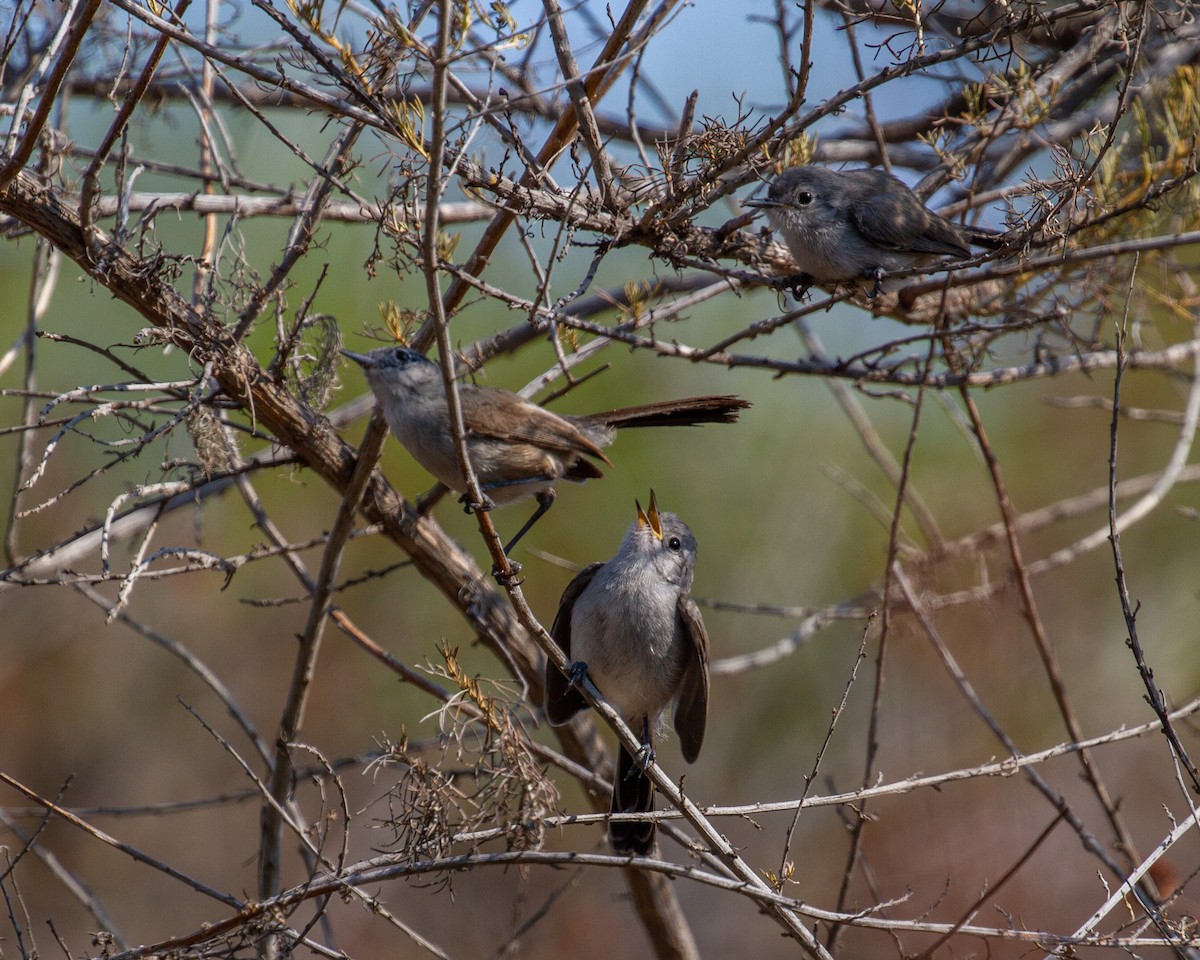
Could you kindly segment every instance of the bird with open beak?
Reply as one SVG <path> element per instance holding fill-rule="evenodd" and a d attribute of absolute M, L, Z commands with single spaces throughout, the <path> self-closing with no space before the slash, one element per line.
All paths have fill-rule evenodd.
<path fill-rule="evenodd" d="M 636 757 L 620 743 L 612 793 L 611 813 L 645 813 L 653 810 L 653 785 L 644 768 L 654 755 L 653 737 L 667 708 L 674 702 L 674 724 L 686 762 L 696 760 L 704 738 L 709 694 L 708 638 L 698 607 L 690 595 L 698 544 L 688 526 L 673 513 L 659 513 L 653 490 L 647 511 L 637 502 L 637 518 L 627 531 L 616 554 L 608 562 L 590 564 L 565 589 L 550 633 L 571 663 L 568 675 L 547 663 L 545 708 L 550 724 L 561 725 L 587 706 L 577 686 L 585 673 L 630 728 L 642 735 L 643 747 Z M 609 840 L 616 851 L 645 855 L 654 846 L 655 823 L 632 820 L 610 821 Z"/>

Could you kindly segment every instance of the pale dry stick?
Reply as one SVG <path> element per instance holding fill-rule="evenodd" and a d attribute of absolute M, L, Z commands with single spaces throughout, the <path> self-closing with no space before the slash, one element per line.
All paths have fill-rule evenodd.
<path fill-rule="evenodd" d="M 838 380 L 828 380 L 828 386 L 858 435 L 868 453 L 893 486 L 900 488 L 902 469 L 875 430 L 861 404 L 846 385 Z M 946 544 L 935 516 L 911 482 L 905 484 L 903 505 L 908 507 L 932 549 L 939 552 Z M 811 354 L 820 359 L 827 359 L 822 341 L 803 320 L 798 319 L 794 326 Z"/>
<path fill-rule="evenodd" d="M 204 685 L 208 687 L 239 727 L 261 759 L 269 761 L 271 754 L 265 742 L 258 732 L 248 713 L 239 705 L 235 696 L 216 673 L 182 644 L 134 619 L 123 611 L 116 611 L 116 618 L 131 630 L 150 641 L 181 661 Z M 75 588 L 79 593 L 111 615 L 116 605 L 86 584 L 76 583 Z"/>
<path fill-rule="evenodd" d="M 905 287 L 906 294 L 914 298 L 949 287 L 969 286 L 989 280 L 997 280 L 1029 273 L 1041 273 L 1068 266 L 1079 265 L 1101 259 L 1158 250 L 1194 246 L 1200 243 L 1200 229 L 1153 237 L 1120 240 L 1094 246 L 1068 249 L 1060 253 L 1025 259 L 1012 263 L 992 263 L 980 268 L 950 264 L 939 268 L 939 273 L 946 272 L 950 276 Z M 889 276 L 917 275 L 926 271 L 914 269 L 910 271 L 897 271 Z M 1089 221 L 1071 227 L 1072 234 L 1090 226 Z"/>
<path fill-rule="evenodd" d="M 168 499 L 188 492 L 194 485 L 188 481 L 169 481 L 160 483 L 140 485 L 117 496 L 111 501 L 107 510 L 101 531 L 99 550 L 101 565 L 101 573 L 107 575 L 109 571 L 109 547 L 112 524 L 117 510 L 128 500 L 150 497 Z"/>
<path fill-rule="evenodd" d="M 17 511 L 17 517 L 22 518 L 38 513 L 52 506 L 91 479 L 108 471 L 116 462 L 135 455 L 157 437 L 171 432 L 178 423 L 185 419 L 186 413 L 173 411 L 170 419 L 165 423 L 132 439 L 106 442 L 105 446 L 116 447 L 135 445 L 138 449 L 118 456 L 116 460 L 101 465 L 82 477 L 74 480 L 67 487 L 32 507 Z M 23 491 L 31 488 L 43 476 L 50 458 L 57 449 L 59 442 L 73 431 L 78 424 L 120 412 L 124 405 L 114 402 L 107 402 L 99 405 L 91 410 L 77 415 L 64 423 L 47 442 L 40 461 L 23 485 L 19 489 Z M 141 404 L 132 404 L 135 408 L 141 408 Z"/>
<path fill-rule="evenodd" d="M 108 960 L 132 960 L 171 953 L 219 939 L 264 917 L 288 911 L 304 901 L 326 896 L 332 891 L 358 886 L 373 886 L 396 879 L 470 870 L 488 866 L 509 869 L 515 865 L 578 866 L 625 868 L 631 858 L 608 855 L 535 850 L 466 854 L 421 861 L 393 856 L 381 857 L 351 865 L 343 875 L 336 877 L 321 875 L 264 903 L 248 903 L 240 914 L 209 922 L 193 932 L 112 955 Z M 1130 950 L 1159 946 L 1177 946 L 1180 938 L 1129 938 L 1102 936 L 1075 938 L 1039 930 L 1025 930 L 1014 927 L 988 927 L 916 920 L 889 920 L 872 915 L 876 910 L 902 901 L 893 901 L 854 913 L 826 910 L 768 890 L 751 887 L 734 878 L 728 878 L 687 865 L 646 858 L 633 858 L 640 868 L 667 877 L 690 880 L 712 888 L 746 896 L 770 912 L 781 910 L 793 911 L 817 921 L 853 925 L 862 928 L 897 933 L 943 934 L 954 931 L 966 936 L 1043 946 L 1051 944 L 1064 948 L 1101 947 Z"/>
<path fill-rule="evenodd" d="M 891 638 L 892 608 L 886 601 L 892 594 L 892 571 L 899 553 L 902 513 L 911 476 L 911 467 L 927 392 L 923 385 L 917 388 L 902 462 L 895 483 L 895 495 L 888 533 L 886 565 L 881 593 L 884 601 L 880 623 L 879 645 L 875 658 L 875 670 L 865 747 L 862 781 L 864 787 L 876 776 L 875 765 L 879 747 L 879 732 L 883 711 L 883 689 L 886 659 Z M 851 841 L 848 848 L 835 905 L 842 910 L 850 896 L 850 888 L 856 869 L 861 867 L 871 893 L 875 893 L 868 866 L 863 861 L 863 845 L 868 819 L 865 805 L 859 810 L 851 828 Z M 826 947 L 833 953 L 843 932 L 843 926 L 834 925 L 826 938 Z M 933 367 L 937 343 L 932 338 L 921 370 L 927 374 Z"/>
<path fill-rule="evenodd" d="M 170 37 L 164 34 L 159 36 L 152 47 L 138 79 L 124 98 L 114 118 L 97 149 L 94 157 L 83 175 L 78 214 L 89 247 L 93 247 L 94 215 L 93 204 L 99 189 L 99 174 L 117 142 L 125 133 L 136 109 L 144 96 L 170 41 Z M 172 15 L 179 22 L 192 0 L 177 0 Z M 99 247 L 91 250 L 92 256 L 96 258 Z"/>
<path fill-rule="evenodd" d="M 1067 691 L 1066 679 L 1051 643 L 1034 596 L 1030 577 L 1014 522 L 1016 511 L 1009 494 L 1006 482 L 973 396 L 967 388 L 961 387 L 959 392 L 971 422 L 972 429 L 989 471 L 1005 530 L 1005 537 L 1012 573 L 1020 595 L 1022 613 L 1027 623 L 1061 717 L 1071 739 L 1077 741 L 1083 739 L 1083 730 Z M 1130 867 L 1139 860 L 1132 835 L 1118 812 L 1117 805 L 1089 752 L 1081 750 L 1077 755 L 1084 775 L 1107 817 Z"/>
<path fill-rule="evenodd" d="M 1141 899 L 1136 886 L 1155 863 L 1200 822 L 1200 814 L 1194 811 L 1182 823 L 1178 824 L 1136 868 L 1121 883 L 1108 899 L 1072 935 L 1072 939 L 1082 939 L 1087 937 L 1107 915 L 1127 901 L 1130 896 Z M 1179 940 L 1167 939 L 1168 944 L 1175 946 L 1182 942 L 1188 942 L 1193 946 L 1200 945 L 1193 939 L 1189 942 L 1180 937 Z M 1048 955 L 1046 960 L 1057 960 L 1053 955 Z"/>
<path fill-rule="evenodd" d="M 353 121 L 338 136 L 330 146 L 321 165 L 322 173 L 315 177 L 309 185 L 285 242 L 283 253 L 266 282 L 255 289 L 247 304 L 239 313 L 233 332 L 235 341 L 244 338 L 268 300 L 279 291 L 293 269 L 310 247 L 323 212 L 339 179 L 350 165 L 350 155 L 354 145 L 365 127 L 361 122 Z"/>
<path fill-rule="evenodd" d="M 161 515 L 152 520 L 146 527 L 134 553 L 130 566 L 129 573 L 122 579 L 118 592 L 116 601 L 108 613 L 105 621 L 106 625 L 111 624 L 116 617 L 122 612 L 127 604 L 139 575 L 145 566 L 145 555 L 156 532 Z"/>
<path fill-rule="evenodd" d="M 1184 415 L 1172 410 L 1152 408 L 1132 407 L 1127 405 L 1119 408 L 1117 412 L 1122 419 L 1137 422 L 1161 423 L 1177 426 L 1184 422 Z M 1045 402 L 1054 407 L 1070 410 L 1081 409 L 1093 409 L 1102 410 L 1111 415 L 1113 411 L 1112 401 L 1104 397 L 1086 394 L 1072 397 L 1046 397 Z"/>
<path fill-rule="evenodd" d="M 152 857 L 133 846 L 117 839 L 86 822 L 58 804 L 44 798 L 8 774 L 0 770 L 0 780 L 49 812 L 105 844 L 158 871 L 188 886 L 195 891 L 218 901 L 236 910 L 242 910 L 243 903 L 231 895 L 222 893 L 170 865 Z"/>
<path fill-rule="evenodd" d="M 1072 518 L 1106 506 L 1109 490 L 1106 484 L 1083 494 L 1065 498 L 1048 506 L 1024 513 L 1016 520 L 1017 530 L 1034 531 L 1048 527 L 1056 522 Z M 1000 541 L 1004 535 L 1004 523 L 998 522 L 982 530 L 949 543 L 941 556 L 951 557 L 984 549 L 991 543 Z M 1066 548 L 1056 551 L 1049 557 L 1033 561 L 1028 566 L 1031 576 L 1040 575 L 1055 566 L 1070 562 L 1087 550 L 1099 545 L 1092 543 L 1092 538 L 1088 536 Z M 1137 496 L 1149 491 L 1159 484 L 1163 472 L 1159 471 L 1119 481 L 1117 492 L 1118 498 Z M 1192 464 L 1181 469 L 1175 479 L 1175 485 L 1200 482 L 1200 464 Z"/>
<path fill-rule="evenodd" d="M 803 802 L 817 777 L 825 754 L 831 741 L 838 722 L 846 708 L 851 691 L 857 678 L 858 669 L 866 657 L 867 639 L 876 617 L 873 612 L 864 627 L 857 655 L 843 690 L 841 698 L 834 710 L 824 738 L 816 753 L 810 772 L 804 776 L 804 784 L 799 796 L 795 813 L 785 832 L 780 863 L 775 880 L 776 889 L 782 889 L 783 884 L 794 875 L 793 864 L 788 859 L 794 834 L 804 807 Z"/>
<path fill-rule="evenodd" d="M 0 190 L 4 189 L 31 158 L 52 111 L 58 102 L 58 94 L 92 21 L 100 7 L 102 0 L 71 0 L 56 32 L 44 52 L 43 65 L 61 49 L 53 68 L 47 76 L 45 69 L 38 70 L 20 93 L 13 112 L 13 121 L 5 141 L 4 152 L 8 155 L 5 164 L 0 170 Z M 37 110 L 26 126 L 25 135 L 18 144 L 17 137 L 28 104 L 35 94 L 35 87 L 44 76 L 46 80 Z"/>
<path fill-rule="evenodd" d="M 55 248 L 44 240 L 38 240 L 34 255 L 29 306 L 27 310 L 25 330 L 9 354 L 14 361 L 22 347 L 27 358 L 22 386 L 27 395 L 21 414 L 21 424 L 34 424 L 34 413 L 36 382 L 36 331 L 44 316 L 56 284 L 61 258 Z M 19 531 L 18 515 L 20 511 L 25 474 L 33 470 L 33 432 L 29 431 L 21 434 L 13 461 L 14 470 L 13 493 L 8 506 L 4 544 L 6 562 L 11 565 L 16 562 Z M 7 368 L 9 358 L 5 357 L 0 363 L 0 375 Z"/>
<path fill-rule="evenodd" d="M 1120 541 L 1121 534 L 1116 511 L 1116 482 L 1120 394 L 1124 367 L 1119 363 L 1114 380 L 1113 411 L 1110 429 L 1109 482 L 1109 527 L 1118 594 L 1127 631 L 1127 645 L 1132 653 L 1151 708 L 1161 721 L 1163 733 L 1178 764 L 1182 764 L 1192 782 L 1193 789 L 1200 792 L 1200 774 L 1169 719 L 1163 693 L 1156 683 L 1139 638 L 1136 622 L 1137 612 L 1130 599 Z M 1177 477 L 1191 449 L 1200 412 L 1200 362 L 1198 362 L 1188 398 L 1181 435 L 1162 477 Z M 1122 352 L 1127 333 L 1128 312 L 1116 334 L 1118 354 Z M 1194 315 L 1194 332 L 1200 336 L 1200 312 Z M 1191 296 L 1195 295 L 1195 285 L 1187 278 Z M 1160 488 L 1158 483 L 1151 495 Z"/>
<path fill-rule="evenodd" d="M 324 547 L 328 541 L 328 535 L 318 535 L 303 541 L 291 543 L 285 542 L 270 547 L 254 546 L 247 552 L 218 558 L 214 553 L 190 548 L 168 548 L 159 555 L 181 553 L 202 561 L 199 566 L 194 565 L 139 573 L 140 579 L 159 580 L 203 569 L 220 569 L 227 578 L 246 564 L 291 554 L 301 550 Z M 16 577 L 14 569 L 0 572 L 0 584 L 20 586 L 39 586 L 69 583 L 104 583 L 119 579 L 113 574 L 64 573 L 62 566 L 56 565 L 46 576 Z M 190 489 L 184 494 L 150 503 L 130 512 L 126 517 L 142 514 L 163 514 L 179 507 L 181 498 L 189 505 L 195 506 L 196 497 Z M 307 599 L 307 593 L 304 598 L 259 601 L 247 600 L 249 604 L 264 607 L 282 606 L 292 602 L 300 603 Z M 374 524 L 353 533 L 352 537 L 373 536 L 384 532 L 383 524 Z M 143 530 L 152 519 L 138 518 L 139 522 L 130 528 L 130 534 Z M 94 546 L 96 538 L 86 535 L 80 540 Z M 70 545 L 76 550 L 79 544 L 73 540 Z M 296 466 L 296 459 L 283 461 Z M 410 561 L 400 565 L 410 566 Z M 230 483 L 234 478 L 225 477 Z M 77 550 L 83 556 L 85 551 Z"/>
<path fill-rule="evenodd" d="M 296 217 L 303 211 L 303 200 L 290 192 L 273 196 L 263 196 L 244 194 L 219 194 L 166 192 L 162 193 L 135 192 L 128 195 L 127 206 L 130 211 L 150 211 L 156 215 L 166 212 L 192 212 L 203 215 L 233 215 L 242 219 L 260 217 Z M 377 223 L 384 217 L 386 206 L 375 202 L 338 201 L 330 200 L 322 214 L 322 220 L 350 223 Z M 442 202 L 438 218 L 443 225 L 477 222 L 493 214 L 495 207 L 478 201 Z M 96 200 L 94 208 L 97 219 L 116 214 L 118 199 L 113 197 L 101 197 Z M 424 218 L 423 203 L 407 211 L 416 219 Z M 76 201 L 68 195 L 65 199 L 68 203 Z"/>
<path fill-rule="evenodd" d="M 44 421 L 57 405 L 83 399 L 90 399 L 93 393 L 136 393 L 157 392 L 176 394 L 195 389 L 198 384 L 203 384 L 204 378 L 191 377 L 185 380 L 153 382 L 118 383 L 106 384 L 94 384 L 76 387 L 57 394 L 39 409 L 38 422 Z"/>
<path fill-rule="evenodd" d="M 591 103 L 596 103 L 620 73 L 623 63 L 618 61 L 618 56 L 632 35 L 638 20 L 649 0 L 629 0 L 626 8 L 590 70 L 584 84 L 584 92 Z M 515 220 L 515 212 L 502 208 L 489 223 L 464 267 L 465 272 L 478 277 L 488 264 L 501 238 Z M 576 131 L 577 115 L 573 112 L 563 113 L 537 156 L 538 164 L 544 168 L 564 149 Z M 448 315 L 456 310 L 470 288 L 457 276 L 442 299 L 444 312 Z M 436 337 L 436 324 L 427 321 L 413 338 L 413 346 L 420 350 L 425 350 Z M 527 169 L 516 187 L 520 189 L 529 188 L 535 172 Z M 486 176 L 487 181 L 496 181 L 495 176 Z"/>
<path fill-rule="evenodd" d="M 142 579 L 160 579 L 156 577 L 148 577 L 144 576 L 150 565 L 165 557 L 181 557 L 188 561 L 188 565 L 174 572 L 181 573 L 190 573 L 200 570 L 219 571 L 224 574 L 226 584 L 236 571 L 237 567 L 213 552 L 196 548 L 178 547 L 164 547 L 147 557 L 143 556 L 140 550 L 128 574 L 120 581 L 117 599 L 114 610 L 110 611 L 108 623 L 122 610 L 127 603 L 136 582 Z M 157 526 L 157 522 L 147 529 L 146 544 Z"/>
<path fill-rule="evenodd" d="M 99 928 L 111 936 L 119 949 L 128 949 L 129 943 L 102 904 L 99 897 L 76 872 L 67 866 L 52 852 L 35 842 L 37 836 L 26 833 L 10 816 L 4 809 L 0 809 L 0 824 L 9 830 L 50 872 L 95 921 Z M 11 866 L 5 871 L 0 871 L 0 882 L 5 874 L 11 871 Z"/>
<path fill-rule="evenodd" d="M 191 707 L 184 703 L 185 708 L 240 768 L 282 823 L 293 832 L 311 865 L 312 872 L 307 880 L 300 885 L 302 889 L 317 876 L 319 866 L 328 871 L 326 875 L 336 883 L 343 872 L 341 863 L 336 868 L 317 846 L 301 822 L 294 820 L 283 804 L 278 804 L 270 793 L 268 785 L 257 776 L 239 753 Z M 440 960 L 450 960 L 449 955 L 388 912 L 374 895 L 364 892 L 356 885 L 337 882 L 337 888 L 324 891 L 318 896 L 326 899 L 336 893 L 355 897 L 374 915 L 383 916 L 404 932 L 415 943 Z M 270 942 L 264 952 L 275 953 Z M 298 745 L 311 752 L 316 752 L 308 745 Z M 241 912 L 247 913 L 248 905 Z"/>
<path fill-rule="evenodd" d="M 454 449 L 466 490 L 467 501 L 476 515 L 481 534 L 493 559 L 499 583 L 514 579 L 516 574 L 505 553 L 489 514 L 489 503 L 481 489 L 470 460 L 448 326 L 448 316 L 439 282 L 438 236 L 439 232 L 438 208 L 444 189 L 442 167 L 444 162 L 447 76 L 450 64 L 449 57 L 451 12 L 445 0 L 439 0 L 437 49 L 431 63 L 433 70 L 433 96 L 431 106 L 432 138 L 429 159 L 425 214 L 422 234 L 423 270 L 430 315 L 439 348 L 439 358 Z M 521 673 L 514 669 L 514 675 L 521 679 Z"/>
<path fill-rule="evenodd" d="M 1113 526 L 1106 525 L 1081 538 L 1065 550 L 1074 555 L 1092 550 L 1108 542 L 1113 534 L 1119 535 L 1154 511 L 1178 481 L 1187 466 L 1188 458 L 1195 443 L 1197 428 L 1200 423 L 1200 350 L 1192 353 L 1194 366 L 1179 433 L 1167 463 L 1146 495 L 1122 513 Z M 1124 353 L 1123 347 L 1114 352 L 1117 377 L 1121 376 L 1128 365 L 1121 362 L 1121 357 L 1137 356 Z M 1193 343 L 1200 343 L 1200 319 L 1193 327 Z M 1062 551 L 1056 551 L 1043 562 L 1056 561 Z"/>
<path fill-rule="evenodd" d="M 693 292 L 673 299 L 622 322 L 621 328 L 637 329 L 657 323 L 667 322 L 698 305 L 739 287 L 738 283 L 721 280 Z M 544 389 L 571 370 L 581 365 L 612 345 L 612 341 L 604 336 L 598 336 L 589 342 L 581 345 L 564 359 L 563 363 L 550 368 L 520 389 L 519 394 L 527 399 Z M 539 321 L 553 326 L 557 323 L 553 314 Z"/>
<path fill-rule="evenodd" d="M 833 622 L 844 620 L 859 620 L 868 618 L 873 612 L 872 608 L 851 602 L 846 604 L 839 604 L 819 610 L 805 617 L 789 635 L 757 651 L 713 661 L 710 665 L 710 676 L 732 675 L 766 667 L 792 655 L 810 639 Z"/>
<path fill-rule="evenodd" d="M 1013 756 L 1019 758 L 1024 756 L 985 705 L 934 626 L 903 569 L 896 563 L 895 581 L 923 631 L 933 646 L 939 658 L 966 700 L 997 738 Z M 1036 769 L 1026 766 L 1021 768 L 1035 788 L 1061 813 L 1080 839 L 1085 849 L 1102 862 L 1116 879 L 1123 880 L 1127 874 L 1112 857 L 1107 848 L 1089 831 L 1084 823 L 1068 804 L 1064 796 L 1053 788 Z M 1139 901 L 1150 916 L 1158 916 L 1154 906 L 1139 894 Z"/>
<path fill-rule="evenodd" d="M 216 152 L 210 132 L 210 119 L 212 115 L 212 97 L 215 86 L 215 71 L 211 61 L 204 59 L 201 67 L 200 102 L 197 106 L 197 115 L 200 122 L 200 173 L 202 178 L 201 191 L 204 195 L 212 195 L 214 191 L 213 175 L 216 169 Z M 210 214 L 203 217 L 204 227 L 203 238 L 193 279 L 193 304 L 197 309 L 201 309 L 205 296 L 205 290 L 215 278 L 213 257 L 217 239 L 218 221 L 216 215 Z M 220 0 L 206 0 L 205 43 L 214 44 L 217 40 Z"/>
<path fill-rule="evenodd" d="M 112 4 L 149 27 L 156 33 L 164 35 L 194 50 L 206 58 L 226 65 L 249 77 L 269 90 L 284 89 L 312 107 L 389 132 L 389 127 L 380 117 L 369 111 L 290 78 L 281 71 L 278 57 L 272 61 L 276 69 L 267 69 L 252 61 L 231 54 L 220 47 L 209 44 L 190 33 L 184 26 L 176 26 L 137 4 L 134 0 L 109 0 Z"/>
<path fill-rule="evenodd" d="M 192 506 L 223 491 L 244 472 L 295 463 L 295 456 L 268 449 L 249 459 L 243 467 L 203 483 L 180 495 L 135 507 L 115 519 L 110 526 L 109 535 L 112 540 L 124 540 L 136 535 L 156 516 Z M 104 531 L 103 522 L 98 522 L 44 550 L 34 553 L 0 572 L 0 590 L 7 583 L 16 583 L 15 574 L 26 571 L 30 578 L 52 578 L 55 574 L 76 565 L 96 551 Z"/>
<path fill-rule="evenodd" d="M 558 0 L 542 0 L 555 52 L 567 91 L 576 115 L 576 124 L 592 159 L 592 166 L 596 174 L 598 187 L 605 206 L 611 209 L 617 209 L 617 196 L 610 161 L 601 139 L 597 123 L 588 94 L 580 78 L 578 68 L 563 18 L 563 12 Z"/>
<path fill-rule="evenodd" d="M 765 356 L 719 353 L 708 356 L 706 350 L 678 343 L 643 337 L 619 328 L 608 327 L 568 315 L 558 318 L 563 325 L 669 356 L 680 357 L 731 368 L 746 367 L 773 371 L 778 374 L 811 375 L 841 378 L 863 383 L 915 387 L 923 383 L 934 390 L 965 386 L 987 389 L 1074 373 L 1088 373 L 1116 366 L 1116 351 L 1102 350 L 1036 360 L 1026 364 L 1003 367 L 987 371 L 930 373 L 923 381 L 920 374 L 889 367 L 779 360 Z M 1158 351 L 1142 350 L 1127 355 L 1127 366 L 1132 369 L 1172 370 L 1179 363 L 1193 358 L 1200 353 L 1200 339 L 1171 345 Z"/>
<path fill-rule="evenodd" d="M 146 558 L 127 574 L 76 573 L 70 572 L 47 578 L 10 578 L 6 581 L 13 586 L 60 586 L 66 584 L 96 584 L 116 582 L 125 585 L 130 579 L 153 582 L 202 571 L 216 571 L 223 574 L 225 584 L 246 563 L 276 556 L 284 551 L 277 548 L 267 551 L 257 549 L 245 554 L 223 557 L 213 552 L 195 548 L 171 546 L 162 548 Z M 151 564 L 166 557 L 183 558 L 187 563 L 181 566 L 154 570 L 148 569 Z M 326 538 L 319 538 L 311 545 L 323 546 Z"/>
<path fill-rule="evenodd" d="M 1132 727 L 1119 729 L 1078 742 L 1065 742 L 1040 751 L 1013 755 L 1006 759 L 940 773 L 909 777 L 902 780 L 876 784 L 843 793 L 809 796 L 804 798 L 731 805 L 707 805 L 700 808 L 706 817 L 758 817 L 765 814 L 793 812 L 798 809 L 861 805 L 866 800 L 902 796 L 923 789 L 942 791 L 945 785 L 988 778 L 1009 779 L 1026 767 L 1035 767 L 1078 751 L 1125 742 L 1159 732 L 1161 728 L 1159 720 L 1154 720 Z M 547 818 L 545 822 L 548 827 L 607 822 L 611 815 L 605 814 L 576 814 Z M 477 844 L 504 836 L 502 827 L 456 835 L 455 841 Z M 642 814 L 638 818 L 658 822 L 678 820 L 684 816 L 678 809 L 666 808 Z M 1170 712 L 1171 720 L 1180 720 L 1200 714 L 1200 696 Z"/>
<path fill-rule="evenodd" d="M 278 814 L 293 798 L 291 747 L 298 737 L 315 672 L 331 591 L 345 546 L 352 530 L 357 508 L 381 454 L 388 431 L 381 411 L 376 407 L 359 450 L 358 460 L 342 497 L 322 558 L 322 564 L 314 584 L 308 619 L 300 640 L 288 694 L 279 724 L 269 789 L 272 802 L 263 812 L 260 840 L 259 877 L 259 896 L 265 898 L 277 894 L 281 887 L 281 851 L 283 823 Z"/>

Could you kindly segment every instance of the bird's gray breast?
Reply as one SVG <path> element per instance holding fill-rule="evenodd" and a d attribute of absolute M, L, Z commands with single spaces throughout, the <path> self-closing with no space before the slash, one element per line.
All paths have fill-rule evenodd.
<path fill-rule="evenodd" d="M 652 721 L 666 708 L 676 691 L 683 666 L 684 646 L 678 611 L 679 590 L 652 571 L 621 566 L 612 560 L 602 568 L 575 604 L 572 616 L 572 658 L 586 662 L 591 679 L 626 722 L 635 727 L 645 715 Z"/>

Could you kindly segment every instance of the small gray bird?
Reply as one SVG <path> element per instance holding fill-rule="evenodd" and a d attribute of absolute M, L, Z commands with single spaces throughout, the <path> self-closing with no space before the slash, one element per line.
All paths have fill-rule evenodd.
<path fill-rule="evenodd" d="M 462 384 L 459 393 L 470 461 L 483 492 L 496 505 L 534 496 L 538 505 L 534 514 L 505 547 L 506 554 L 550 507 L 555 497 L 553 485 L 559 479 L 581 482 L 604 475 L 593 459 L 612 465 L 601 448 L 613 442 L 615 428 L 730 423 L 751 403 L 733 396 L 708 396 L 666 401 L 583 416 L 558 415 L 503 389 Z M 394 435 L 418 462 L 446 487 L 463 495 L 465 487 L 454 444 L 440 366 L 415 350 L 400 346 L 379 347 L 364 355 L 344 350 L 340 352 L 360 365 Z"/>
<path fill-rule="evenodd" d="M 652 733 L 667 707 L 675 701 L 674 722 L 684 759 L 691 764 L 698 756 L 705 735 L 709 691 L 708 637 L 698 608 L 690 596 L 697 550 L 696 540 L 688 526 L 673 513 L 659 514 L 653 490 L 648 512 L 637 503 L 637 520 L 628 530 L 615 556 L 606 563 L 593 563 L 580 572 L 565 589 L 550 633 L 571 663 L 571 678 L 547 662 L 545 708 L 550 724 L 560 726 L 588 705 L 575 685 L 585 672 L 623 720 L 644 738 L 643 756 L 636 757 L 620 744 L 610 808 L 613 813 L 641 813 L 653 810 L 653 784 L 643 767 L 653 755 Z M 608 836 L 616 852 L 647 854 L 654 843 L 654 822 L 611 821 Z"/>
<path fill-rule="evenodd" d="M 1000 235 L 983 229 L 958 225 L 930 211 L 902 181 L 885 171 L 874 169 L 834 170 L 819 166 L 796 166 L 783 171 L 771 182 L 766 199 L 748 201 L 748 205 L 766 210 L 773 228 L 779 233 L 804 277 L 810 282 L 829 284 L 874 280 L 877 295 L 887 272 L 924 266 L 941 256 L 964 258 L 971 256 L 971 243 L 994 248 L 1001 246 Z"/>

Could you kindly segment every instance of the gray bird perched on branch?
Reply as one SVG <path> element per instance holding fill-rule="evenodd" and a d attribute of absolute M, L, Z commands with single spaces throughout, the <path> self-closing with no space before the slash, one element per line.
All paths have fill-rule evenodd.
<path fill-rule="evenodd" d="M 653 809 L 653 784 L 643 768 L 653 757 L 652 734 L 667 706 L 675 702 L 674 721 L 684 759 L 690 763 L 697 759 L 704 738 L 709 690 L 707 634 L 698 607 L 690 596 L 697 551 L 696 541 L 688 526 L 673 513 L 659 514 L 653 490 L 648 512 L 637 503 L 637 520 L 628 530 L 616 554 L 606 563 L 593 563 L 578 574 L 565 589 L 550 633 L 571 663 L 569 676 L 547 662 L 545 708 L 549 723 L 560 726 L 588 705 L 576 687 L 586 673 L 618 715 L 644 739 L 641 755 L 634 756 L 620 743 L 611 800 L 611 813 L 645 813 Z M 655 824 L 632 821 L 610 821 L 609 839 L 616 852 L 647 855 L 654 843 Z"/>
<path fill-rule="evenodd" d="M 660 402 L 583 416 L 558 415 L 503 389 L 462 384 L 459 393 L 469 458 L 483 494 L 496 506 L 534 496 L 538 505 L 533 515 L 504 548 L 507 554 L 554 502 L 554 483 L 560 479 L 581 482 L 604 475 L 594 460 L 612 465 L 601 448 L 613 442 L 615 428 L 730 423 L 751 403 L 734 396 L 705 396 Z M 367 354 L 340 351 L 360 365 L 393 433 L 423 467 L 448 488 L 464 495 L 466 488 L 455 447 L 440 366 L 414 349 L 398 346 L 376 348 Z"/>
<path fill-rule="evenodd" d="M 874 295 L 880 291 L 887 272 L 925 266 L 943 256 L 970 258 L 972 244 L 994 248 L 1002 246 L 1001 235 L 985 229 L 958 225 L 929 210 L 905 184 L 890 173 L 876 169 L 835 170 L 811 165 L 787 168 L 772 181 L 765 199 L 748 201 L 748 205 L 765 210 L 799 268 L 802 282 L 827 284 L 874 281 Z"/>

